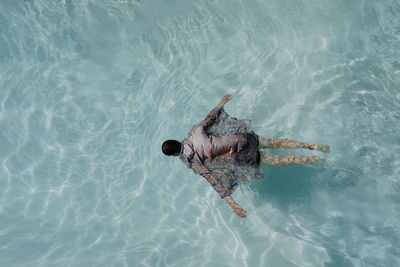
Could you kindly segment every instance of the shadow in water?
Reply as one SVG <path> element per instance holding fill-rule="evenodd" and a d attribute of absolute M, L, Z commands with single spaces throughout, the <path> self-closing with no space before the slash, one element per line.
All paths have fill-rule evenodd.
<path fill-rule="evenodd" d="M 268 202 L 277 206 L 281 210 L 287 210 L 287 208 L 290 204 L 302 202 L 302 203 L 311 201 L 311 197 L 313 188 L 316 183 L 313 181 L 318 174 L 318 170 L 308 166 L 295 165 L 291 166 L 270 166 L 261 168 L 266 178 L 250 183 L 250 189 L 256 193 L 256 199 L 255 204 Z"/>
<path fill-rule="evenodd" d="M 269 202 L 282 216 L 268 225 L 274 231 L 288 234 L 311 244 L 315 242 L 326 249 L 326 252 L 329 256 L 329 261 L 324 263 L 324 266 L 353 266 L 349 257 L 339 249 L 336 249 L 337 237 L 350 235 L 351 223 L 347 218 L 339 217 L 332 221 L 325 221 L 328 219 L 321 212 L 322 207 L 317 204 L 315 209 L 314 201 L 318 201 L 319 197 L 316 195 L 322 191 L 329 193 L 341 192 L 350 187 L 358 186 L 362 171 L 347 167 L 345 163 L 336 163 L 339 165 L 329 164 L 327 166 L 305 165 L 275 166 L 271 166 L 261 167 L 266 178 L 251 182 L 248 189 L 255 206 L 262 206 Z M 321 226 L 324 226 L 323 230 L 330 229 L 327 233 L 321 230 Z"/>
<path fill-rule="evenodd" d="M 342 166 L 329 165 L 324 167 L 320 166 L 310 165 L 271 166 L 265 166 L 261 168 L 266 178 L 251 182 L 248 188 L 255 193 L 255 205 L 268 202 L 280 209 L 282 211 L 286 211 L 289 205 L 296 204 L 303 204 L 312 202 L 313 194 L 321 190 L 328 191 L 332 191 L 343 190 L 348 187 L 356 186 L 359 182 L 360 171 L 349 168 L 342 164 Z"/>

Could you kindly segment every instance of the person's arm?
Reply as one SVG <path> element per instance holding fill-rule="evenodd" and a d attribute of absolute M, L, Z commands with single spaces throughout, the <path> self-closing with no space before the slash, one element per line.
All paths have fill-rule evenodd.
<path fill-rule="evenodd" d="M 229 94 L 227 94 L 223 96 L 221 100 L 217 106 L 218 107 L 223 108 L 226 103 L 229 102 L 232 98 L 233 97 Z"/>
<path fill-rule="evenodd" d="M 217 191 L 221 198 L 223 198 L 232 208 L 235 213 L 239 216 L 243 218 L 247 217 L 246 212 L 241 206 L 234 201 L 230 195 L 236 188 L 237 186 L 232 187 L 228 187 L 222 183 L 221 184 L 215 176 L 209 173 L 203 173 L 202 176 L 206 178 L 206 179 L 211 185 L 214 189 L 216 191 Z"/>
<path fill-rule="evenodd" d="M 234 212 L 234 213 L 243 218 L 245 218 L 247 217 L 247 213 L 240 205 L 235 202 L 231 196 L 227 196 L 223 198 L 232 208 Z"/>
<path fill-rule="evenodd" d="M 232 96 L 229 94 L 227 94 L 223 96 L 221 100 L 216 107 L 212 110 L 211 110 L 207 116 L 200 124 L 202 127 L 206 128 L 213 124 L 220 114 L 222 109 L 227 102 L 231 100 Z"/>

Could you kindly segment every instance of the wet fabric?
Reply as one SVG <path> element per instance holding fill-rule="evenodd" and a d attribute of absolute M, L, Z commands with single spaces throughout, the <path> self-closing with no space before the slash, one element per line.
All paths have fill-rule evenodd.
<path fill-rule="evenodd" d="M 183 162 L 196 173 L 203 176 L 219 194 L 222 198 L 231 194 L 237 187 L 240 183 L 248 183 L 250 180 L 262 178 L 263 174 L 259 170 L 258 136 L 251 130 L 251 120 L 239 120 L 227 114 L 222 108 L 215 107 L 207 116 L 204 120 L 192 127 L 187 138 L 182 141 L 182 149 L 180 157 Z"/>

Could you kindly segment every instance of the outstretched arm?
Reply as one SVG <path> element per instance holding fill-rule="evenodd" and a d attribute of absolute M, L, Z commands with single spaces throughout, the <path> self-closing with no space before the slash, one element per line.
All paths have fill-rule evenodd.
<path fill-rule="evenodd" d="M 224 197 L 224 199 L 232 208 L 235 213 L 236 214 L 241 217 L 244 218 L 248 217 L 247 216 L 247 213 L 240 205 L 235 202 L 231 196 L 228 196 Z"/>
<path fill-rule="evenodd" d="M 217 106 L 218 107 L 223 108 L 226 103 L 229 102 L 232 98 L 233 97 L 229 94 L 227 94 L 223 96 L 221 100 Z"/>
<path fill-rule="evenodd" d="M 235 213 L 239 216 L 243 218 L 247 217 L 246 213 L 247 213 L 240 205 L 236 203 L 230 195 L 235 189 L 236 188 L 230 188 L 219 182 L 218 181 L 214 176 L 209 173 L 203 173 L 202 176 L 206 178 L 206 179 L 211 185 L 218 193 L 232 208 Z"/>
<path fill-rule="evenodd" d="M 223 96 L 221 100 L 215 108 L 211 111 L 209 113 L 205 119 L 201 122 L 201 125 L 206 128 L 213 124 L 216 119 L 217 119 L 221 112 L 221 110 L 227 102 L 231 100 L 232 96 L 229 94 L 227 94 Z"/>

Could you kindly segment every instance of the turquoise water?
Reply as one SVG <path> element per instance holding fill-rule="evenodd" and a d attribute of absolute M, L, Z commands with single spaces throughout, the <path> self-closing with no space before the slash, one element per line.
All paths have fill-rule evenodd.
<path fill-rule="evenodd" d="M 2 0 L 0 7 L 0 266 L 331 266 L 400 266 L 400 122 L 400 1 L 256 0 L 244 1 L 232 0 L 210 1 L 98 0 L 88 1 Z M 183 139 L 192 125 L 202 119 L 227 92 L 234 97 L 225 108 L 232 116 L 252 119 L 254 130 L 260 135 L 275 138 L 289 138 L 331 146 L 331 154 L 300 150 L 275 152 L 280 154 L 319 155 L 329 161 L 327 168 L 315 166 L 262 167 L 266 178 L 241 187 L 232 195 L 248 212 L 248 219 L 238 218 L 202 177 L 195 175 L 177 159 L 165 157 L 160 150 L 162 142 L 169 138 Z"/>

